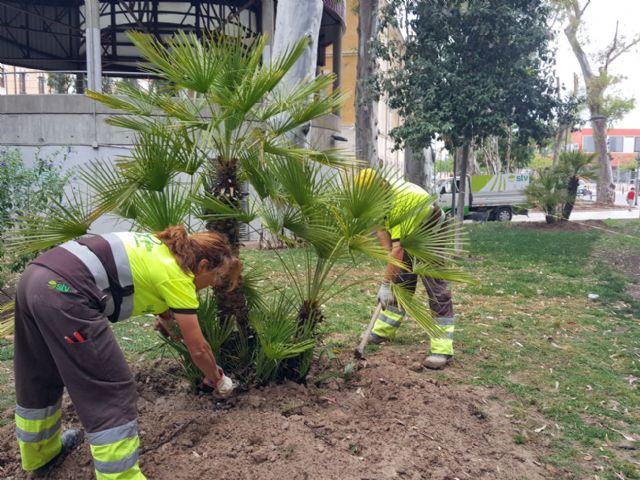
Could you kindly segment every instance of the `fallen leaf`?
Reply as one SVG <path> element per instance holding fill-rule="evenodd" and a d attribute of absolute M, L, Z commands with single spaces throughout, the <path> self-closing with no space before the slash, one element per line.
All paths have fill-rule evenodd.
<path fill-rule="evenodd" d="M 546 424 L 534 430 L 534 432 L 539 433 L 543 431 L 545 428 L 546 430 L 547 425 Z"/>
<path fill-rule="evenodd" d="M 594 458 L 590 455 L 586 455 L 582 458 L 586 461 L 590 461 Z"/>

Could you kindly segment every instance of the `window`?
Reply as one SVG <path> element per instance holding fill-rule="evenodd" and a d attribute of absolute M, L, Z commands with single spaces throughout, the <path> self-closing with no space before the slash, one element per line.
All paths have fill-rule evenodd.
<path fill-rule="evenodd" d="M 26 94 L 26 74 L 23 72 L 19 72 L 21 73 L 17 73 L 18 78 L 18 82 L 19 94 Z"/>
<path fill-rule="evenodd" d="M 38 76 L 38 91 L 40 95 L 45 94 L 45 78 L 42 74 Z"/>
<path fill-rule="evenodd" d="M 5 88 L 6 84 L 5 83 L 5 71 L 3 66 L 0 66 L 0 88 Z"/>
<path fill-rule="evenodd" d="M 608 147 L 608 151 L 611 152 L 623 152 L 624 137 L 620 136 L 610 136 L 607 141 Z"/>
<path fill-rule="evenodd" d="M 585 152 L 590 153 L 595 151 L 594 143 L 593 138 L 592 136 L 584 136 L 583 139 L 583 144 L 582 148 L 583 152 Z"/>
<path fill-rule="evenodd" d="M 634 146 L 634 152 L 640 152 L 640 137 L 635 137 Z"/>

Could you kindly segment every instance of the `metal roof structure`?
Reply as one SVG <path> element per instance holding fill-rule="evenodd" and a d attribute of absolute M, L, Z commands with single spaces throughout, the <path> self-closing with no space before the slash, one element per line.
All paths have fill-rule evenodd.
<path fill-rule="evenodd" d="M 0 63 L 47 71 L 91 71 L 91 56 L 86 53 L 96 45 L 95 58 L 99 55 L 103 72 L 129 72 L 134 75 L 139 72 L 137 65 L 140 59 L 137 51 L 126 36 L 126 31 L 135 30 L 151 33 L 161 38 L 171 36 L 177 29 L 201 35 L 211 32 L 220 32 L 228 35 L 250 37 L 263 32 L 262 17 L 263 4 L 278 5 L 272 0 L 133 0 L 0 0 Z M 346 12 L 344 0 L 325 0 L 319 46 L 320 50 L 338 40 L 343 30 Z M 319 64 L 324 61 L 323 53 L 319 58 Z M 91 41 L 90 30 L 96 31 Z"/>

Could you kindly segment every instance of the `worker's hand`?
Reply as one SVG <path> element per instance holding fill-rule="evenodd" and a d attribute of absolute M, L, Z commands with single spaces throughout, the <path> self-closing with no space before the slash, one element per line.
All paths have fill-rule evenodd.
<path fill-rule="evenodd" d="M 220 376 L 215 382 L 208 378 L 203 378 L 203 384 L 204 384 L 214 389 L 217 395 L 222 398 L 226 398 L 230 397 L 233 392 L 234 388 L 233 382 L 230 378 L 225 375 L 223 369 L 219 367 L 218 372 Z"/>
<path fill-rule="evenodd" d="M 395 303 L 395 299 L 393 294 L 391 290 L 390 284 L 387 282 L 383 282 L 380 287 L 377 295 L 377 299 L 380 304 L 384 307 Z"/>

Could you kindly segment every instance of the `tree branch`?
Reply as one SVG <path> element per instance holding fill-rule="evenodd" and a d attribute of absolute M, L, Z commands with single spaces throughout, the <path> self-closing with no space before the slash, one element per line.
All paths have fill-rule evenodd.
<path fill-rule="evenodd" d="M 637 45 L 640 44 L 640 35 L 637 37 L 632 41 L 628 44 L 622 47 L 619 51 L 612 55 L 610 59 L 608 60 L 608 64 L 612 63 L 614 61 L 623 54 L 625 53 Z"/>
<path fill-rule="evenodd" d="M 576 15 L 580 20 L 582 16 L 590 4 L 591 2 L 591 0 L 587 0 L 587 1 L 583 8 L 581 9 L 579 9 L 579 2 L 576 2 L 576 8 L 577 6 L 579 10 L 579 14 L 577 15 Z"/>
<path fill-rule="evenodd" d="M 611 63 L 611 58 L 617 48 L 618 42 L 619 21 L 616 21 L 616 27 L 613 41 L 610 48 L 606 54 L 605 58 L 604 71 L 608 71 L 609 64 Z"/>

